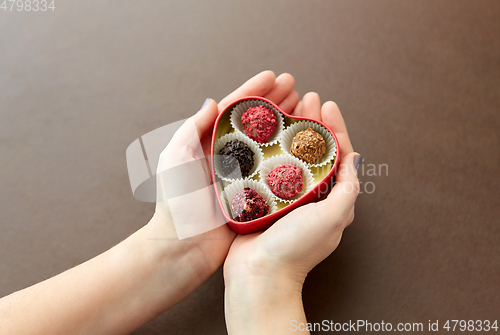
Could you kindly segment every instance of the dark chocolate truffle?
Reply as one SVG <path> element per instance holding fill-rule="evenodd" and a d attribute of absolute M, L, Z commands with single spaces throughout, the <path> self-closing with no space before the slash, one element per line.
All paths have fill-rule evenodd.
<path fill-rule="evenodd" d="M 310 128 L 299 132 L 293 137 L 290 153 L 296 157 L 310 164 L 315 164 L 318 159 L 322 158 L 326 150 L 326 145 L 322 135 Z"/>
<path fill-rule="evenodd" d="M 232 200 L 231 210 L 233 214 L 234 220 L 240 222 L 244 222 L 260 218 L 267 214 L 269 211 L 269 205 L 266 200 L 253 189 L 246 187 L 244 189 L 236 194 Z"/>
<path fill-rule="evenodd" d="M 241 177 L 246 177 L 248 176 L 254 165 L 254 158 L 253 160 L 254 153 L 247 144 L 239 140 L 234 140 L 227 142 L 224 146 L 219 152 L 223 172 L 225 176 L 234 179 Z M 241 170 L 241 176 L 239 174 Z"/>
<path fill-rule="evenodd" d="M 241 117 L 244 133 L 249 137 L 257 142 L 261 143 L 265 143 L 273 134 L 276 129 L 277 125 L 277 119 L 272 110 L 262 105 L 252 107 L 243 113 Z"/>
<path fill-rule="evenodd" d="M 280 198 L 287 200 L 292 198 L 301 192 L 303 187 L 303 173 L 301 169 L 292 165 L 286 164 L 277 167 L 270 172 L 267 177 L 267 181 L 270 187 L 273 194 Z"/>

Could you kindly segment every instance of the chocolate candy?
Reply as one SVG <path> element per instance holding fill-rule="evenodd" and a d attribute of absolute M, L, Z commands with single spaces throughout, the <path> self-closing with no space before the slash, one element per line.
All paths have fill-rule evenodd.
<path fill-rule="evenodd" d="M 307 128 L 306 130 L 301 131 L 296 134 L 292 141 L 290 153 L 296 157 L 310 164 L 315 164 L 317 160 L 321 158 L 324 154 L 326 149 L 326 145 L 324 140 L 322 136 L 311 128 Z"/>
<path fill-rule="evenodd" d="M 303 173 L 301 169 L 292 165 L 286 164 L 277 167 L 270 172 L 267 177 L 267 181 L 270 187 L 273 194 L 280 198 L 287 200 L 292 198 L 301 192 L 303 187 Z"/>
<path fill-rule="evenodd" d="M 226 177 L 234 179 L 241 177 L 247 177 L 252 169 L 254 164 L 254 158 L 253 160 L 254 153 L 247 144 L 241 141 L 237 140 L 233 140 L 226 143 L 219 153 L 221 161 L 222 170 Z M 241 170 L 241 176 L 238 174 Z"/>
<path fill-rule="evenodd" d="M 244 133 L 249 137 L 257 142 L 261 143 L 265 143 L 273 134 L 276 129 L 277 125 L 277 119 L 272 110 L 262 105 L 250 108 L 243 113 L 241 117 L 241 121 L 243 126 Z"/>
<path fill-rule="evenodd" d="M 244 222 L 260 218 L 267 214 L 269 211 L 269 205 L 266 200 L 253 189 L 246 187 L 244 189 L 236 194 L 232 200 L 231 208 L 235 221 Z"/>

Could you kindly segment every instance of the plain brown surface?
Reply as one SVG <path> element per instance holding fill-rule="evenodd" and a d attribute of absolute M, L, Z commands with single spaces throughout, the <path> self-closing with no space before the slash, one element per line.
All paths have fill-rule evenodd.
<path fill-rule="evenodd" d="M 500 307 L 500 198 L 500 149 L 500 3 L 496 1 L 368 1 L 294 0 L 238 2 L 230 1 L 56 1 L 56 12 L 0 12 L 0 297 L 77 265 L 116 244 L 149 221 L 154 205 L 137 202 L 130 191 L 124 149 L 145 132 L 194 114 L 207 97 L 220 99 L 251 76 L 265 69 L 294 74 L 300 94 L 316 90 L 324 100 L 335 100 L 342 109 L 355 149 L 364 156 L 365 173 L 360 181 L 375 183 L 375 193 L 361 195 L 356 206 L 356 220 L 346 231 L 339 249 L 310 273 L 304 286 L 304 302 L 309 321 L 332 320 L 342 322 L 361 319 L 376 322 L 423 322 L 452 319 L 498 319 Z M 225 334 L 222 272 L 218 272 L 184 302 L 137 330 L 134 334 Z M 368 164 L 388 164 L 388 176 L 368 176 Z"/>

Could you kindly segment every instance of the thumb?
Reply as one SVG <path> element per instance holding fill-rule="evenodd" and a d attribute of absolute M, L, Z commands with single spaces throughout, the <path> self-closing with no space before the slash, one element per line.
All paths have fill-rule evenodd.
<path fill-rule="evenodd" d="M 217 104 L 213 99 L 206 99 L 201 109 L 194 115 L 186 120 L 174 135 L 170 143 L 174 146 L 186 146 L 192 149 L 192 150 L 201 149 L 201 140 L 203 136 L 212 131 L 212 129 L 219 112 Z"/>
<path fill-rule="evenodd" d="M 198 134 L 199 138 L 201 138 L 209 132 L 211 132 L 216 119 L 219 114 L 218 104 L 212 99 L 206 99 L 201 109 L 192 117 L 196 127 Z"/>
<path fill-rule="evenodd" d="M 360 187 L 357 174 L 357 169 L 362 160 L 362 156 L 358 153 L 352 152 L 343 157 L 337 170 L 336 181 L 335 185 L 326 199 L 318 203 L 325 207 L 325 211 L 331 211 L 332 206 L 341 211 L 347 213 L 351 210 L 356 200 L 360 190 Z"/>

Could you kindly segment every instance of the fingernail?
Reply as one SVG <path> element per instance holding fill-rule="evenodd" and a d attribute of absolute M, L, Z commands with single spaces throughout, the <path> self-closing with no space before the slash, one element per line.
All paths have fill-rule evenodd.
<path fill-rule="evenodd" d="M 358 154 L 354 157 L 353 163 L 354 161 L 354 165 L 356 169 L 357 171 L 362 160 L 362 156 Z"/>
<path fill-rule="evenodd" d="M 204 108 L 209 104 L 210 100 L 208 97 L 204 102 L 201 108 L 202 110 Z"/>

